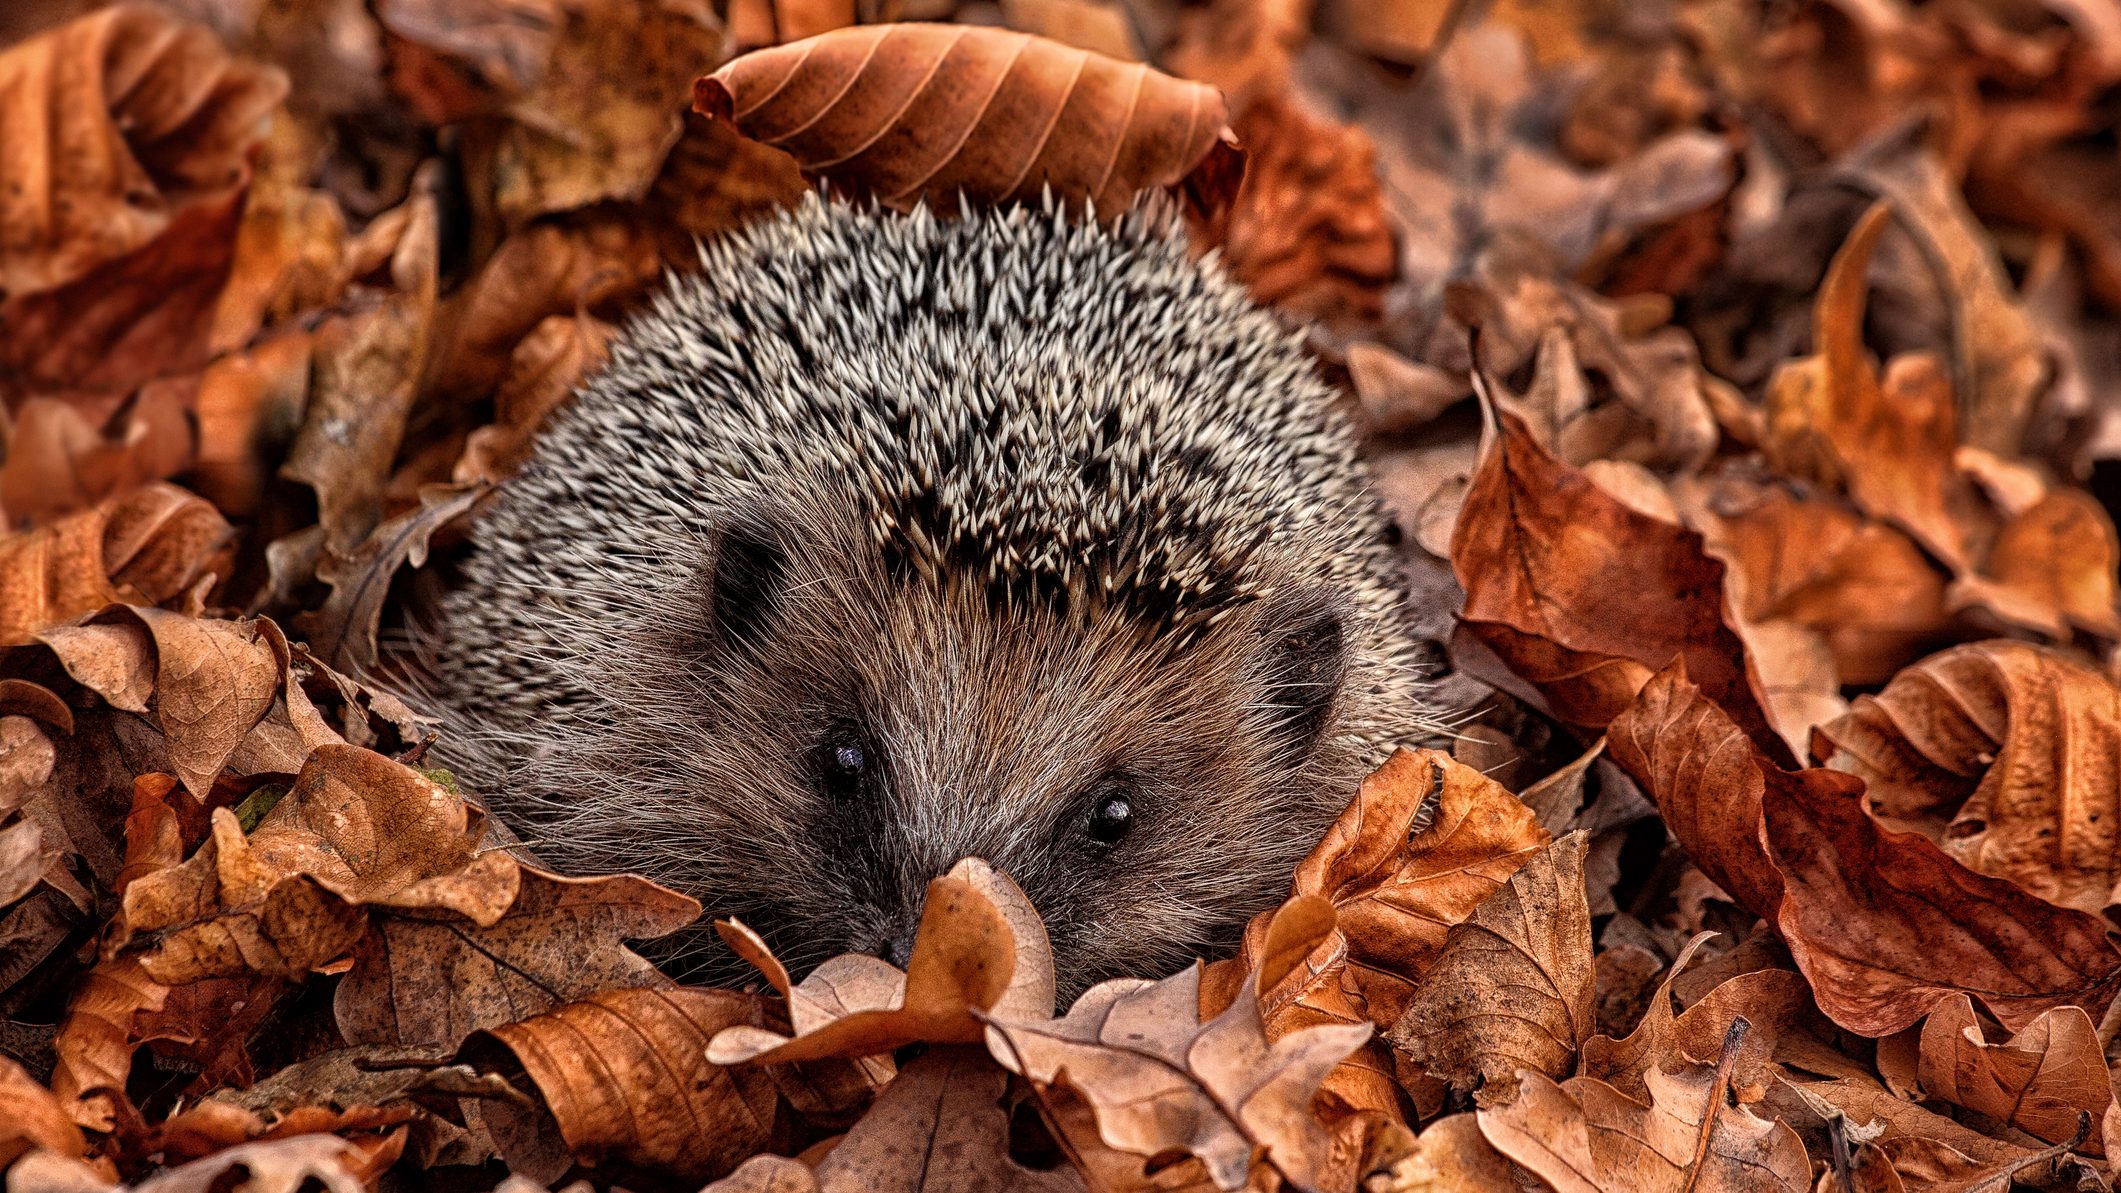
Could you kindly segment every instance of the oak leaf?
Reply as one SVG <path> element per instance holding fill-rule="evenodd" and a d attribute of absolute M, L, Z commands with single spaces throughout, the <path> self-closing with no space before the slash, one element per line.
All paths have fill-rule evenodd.
<path fill-rule="evenodd" d="M 1333 930 L 1330 908 L 1317 899 L 1288 904 L 1268 927 L 1259 965 L 1227 1009 L 1204 1024 L 1197 1020 L 1201 969 L 1196 966 L 1158 982 L 1122 979 L 1094 986 L 1059 1020 L 988 1015 L 987 1048 L 1003 1065 L 1043 1088 L 1062 1083 L 1091 1107 L 1101 1144 L 1147 1159 L 1178 1149 L 1201 1159 L 1216 1190 L 1245 1189 L 1257 1152 L 1294 1188 L 1317 1191 L 1332 1159 L 1333 1140 L 1308 1111 L 1313 1094 L 1332 1068 L 1371 1037 L 1370 1024 L 1317 1026 L 1289 1033 L 1270 1043 L 1260 1014 L 1259 991 L 1273 988 Z"/>
<path fill-rule="evenodd" d="M 1346 972 L 1371 1023 L 1396 1023 L 1418 983 L 1444 946 L 1450 931 L 1495 893 L 1549 838 L 1531 811 L 1500 785 L 1437 750 L 1399 750 L 1363 782 L 1354 799 L 1295 871 L 1291 895 L 1325 897 L 1336 911 L 1336 932 L 1346 940 Z M 1263 916 L 1247 933 L 1247 944 L 1270 921 Z"/>
<path fill-rule="evenodd" d="M 1724 609 L 1724 566 L 1708 555 L 1700 535 L 1630 508 L 1538 446 L 1521 420 L 1506 412 L 1467 493 L 1452 541 L 1452 566 L 1466 592 L 1462 623 L 1520 676 L 1535 685 L 1561 720 L 1600 729 L 1626 708 L 1649 677 L 1677 658 L 1762 748 L 1787 756 L 1762 707 L 1756 676 Z"/>
<path fill-rule="evenodd" d="M 1608 731 L 1608 753 L 1641 783 L 1697 866 L 1743 906 L 1776 924 L 1823 1012 L 1842 1026 L 1872 1036 L 1900 1031 L 1954 993 L 1972 993 L 2008 1026 L 2021 1027 L 2047 1008 L 2071 1003 L 2104 1006 L 2121 986 L 2121 961 L 2098 918 L 2043 901 L 2014 884 L 1968 870 L 1921 836 L 1886 830 L 1862 807 L 1862 780 L 1824 768 L 1788 772 L 1765 757 L 1735 722 L 1675 665 L 1657 677 Z"/>
<path fill-rule="evenodd" d="M 1746 1031 L 1741 1020 L 1727 1036 L 1720 1061 L 1712 1072 L 1693 1066 L 1672 1074 L 1653 1067 L 1644 1074 L 1651 1100 L 1636 1102 L 1595 1078 L 1579 1077 L 1558 1084 L 1536 1073 L 1524 1074 L 1522 1091 L 1515 1103 L 1478 1111 L 1480 1129 L 1495 1148 L 1563 1193 L 1599 1193 L 1626 1190 L 1714 1193 L 1773 1189 L 1809 1193 L 1811 1165 L 1796 1134 L 1783 1122 L 1762 1119 L 1729 1100 L 1732 1064 Z"/>
<path fill-rule="evenodd" d="M 1980 1113 L 2050 1143 L 2078 1142 L 2080 1124 L 2089 1118 L 2091 1133 L 2084 1150 L 2103 1154 L 2102 1125 L 2115 1099 L 2095 1024 L 2082 1007 L 2062 1006 L 2043 1012 L 2005 1042 L 1988 1042 L 1969 998 L 1962 994 L 1939 1003 L 1922 1027 L 1919 1069 L 1922 1093 Z"/>
<path fill-rule="evenodd" d="M 1591 925 L 1582 876 L 1587 838 L 1579 830 L 1537 852 L 1466 920 L 1452 927 L 1443 948 L 1387 1038 L 1396 1048 L 1486 1107 L 1513 1101 L 1523 1072 L 1559 1077 L 1573 1069 L 1578 1049 L 1594 1033 Z"/>
<path fill-rule="evenodd" d="M 2097 915 L 2114 902 L 2121 882 L 2121 692 L 2106 676 L 2051 650 L 2010 640 L 1963 645 L 1930 657 L 1896 676 L 1880 693 L 1858 697 L 1846 716 L 1819 729 L 1812 750 L 1828 764 L 1866 780 L 1869 804 L 1887 821 L 1923 828 L 1953 858 L 1982 873 L 2010 880 L 2043 899 Z"/>
<path fill-rule="evenodd" d="M 1229 169 L 1225 103 L 1212 88 L 1031 35 L 990 28 L 909 23 L 853 27 L 744 55 L 696 83 L 694 108 L 792 156 L 800 166 L 904 209 L 930 199 L 954 206 L 959 194 L 983 204 L 1036 197 L 1047 189 L 1065 201 L 1087 204 L 1107 219 L 1124 211 L 1143 188 L 1179 185 L 1197 172 L 1211 178 Z"/>

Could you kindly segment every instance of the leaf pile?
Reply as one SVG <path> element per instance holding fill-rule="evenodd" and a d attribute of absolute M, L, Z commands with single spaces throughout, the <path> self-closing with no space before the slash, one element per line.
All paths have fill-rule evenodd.
<path fill-rule="evenodd" d="M 2121 538 L 2121 13 L 2105 0 L 1002 0 L 16 0 L 0 8 L 0 1053 L 0 1167 L 8 1191 L 545 1190 L 1683 1190 L 1877 1193 L 2112 1188 L 2121 1072 Z M 468 523 L 666 268 L 696 268 L 695 243 L 798 200 L 815 184 L 904 208 L 1054 195 L 1080 218 L 1108 218 L 1151 189 L 1177 193 L 1201 248 L 1293 323 L 1344 388 L 1400 543 L 1450 734 L 1385 760 L 1225 958 L 1101 985 L 1061 1008 L 1044 923 L 1008 877 L 971 858 L 932 882 L 907 968 L 852 955 L 794 975 L 740 922 L 718 928 L 760 976 L 747 990 L 680 988 L 629 946 L 687 926 L 700 906 L 639 877 L 550 874 L 424 758 L 434 732 L 392 690 L 383 642 L 426 611 Z"/>

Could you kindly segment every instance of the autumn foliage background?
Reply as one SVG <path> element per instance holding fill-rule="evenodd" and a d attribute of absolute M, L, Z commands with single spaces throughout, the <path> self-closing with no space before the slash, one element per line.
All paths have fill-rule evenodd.
<path fill-rule="evenodd" d="M 2121 485 L 2121 8 L 2107 0 L 790 0 L 10 0 L 0 18 L 0 984 L 0 1165 L 12 1190 L 552 1189 L 575 1180 L 642 1190 L 1971 1190 L 2109 1188 L 2121 1027 L 2121 694 L 2114 513 Z M 1380 769 L 1229 958 L 1103 987 L 1059 1009 L 1042 925 L 1008 878 L 970 860 L 934 883 L 909 969 L 844 956 L 797 983 L 741 924 L 719 930 L 761 973 L 748 991 L 679 988 L 630 948 L 693 922 L 695 901 L 632 876 L 558 876 L 494 842 L 475 798 L 424 756 L 433 731 L 391 690 L 388 644 L 445 582 L 465 525 L 664 268 L 698 268 L 695 242 L 794 201 L 819 184 L 905 207 L 1055 192 L 1104 216 L 1168 187 L 1201 247 L 1295 323 L 1340 384 L 1399 530 L 1450 733 Z"/>

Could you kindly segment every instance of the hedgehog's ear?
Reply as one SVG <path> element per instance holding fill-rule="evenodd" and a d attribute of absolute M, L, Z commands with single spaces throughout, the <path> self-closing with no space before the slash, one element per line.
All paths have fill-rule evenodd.
<path fill-rule="evenodd" d="M 1342 604 L 1325 590 L 1303 589 L 1270 597 L 1253 621 L 1261 686 L 1255 707 L 1264 719 L 1277 756 L 1283 763 L 1293 765 L 1309 755 L 1323 734 L 1348 669 L 1346 615 Z"/>
<path fill-rule="evenodd" d="M 742 646 L 756 646 L 777 609 L 784 590 L 789 556 L 779 525 L 772 519 L 752 511 L 734 517 L 717 529 L 706 575 L 707 605 L 714 633 L 722 642 Z"/>

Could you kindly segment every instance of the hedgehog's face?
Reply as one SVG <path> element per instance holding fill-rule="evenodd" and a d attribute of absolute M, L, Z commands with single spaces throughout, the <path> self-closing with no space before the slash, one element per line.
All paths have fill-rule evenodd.
<path fill-rule="evenodd" d="M 896 576 L 858 549 L 802 545 L 738 529 L 722 541 L 704 594 L 711 625 L 683 702 L 698 710 L 699 746 L 675 761 L 697 798 L 697 878 L 677 868 L 666 875 L 703 896 L 712 914 L 741 916 L 798 966 L 851 950 L 905 960 L 927 883 L 965 856 L 981 856 L 1013 876 L 1047 920 L 1064 994 L 1113 975 L 1158 976 L 1233 941 L 1246 917 L 1285 894 L 1293 866 L 1356 787 L 1359 748 L 1334 734 L 1350 634 L 1341 605 L 1296 582 L 1181 641 L 1115 613 L 1083 617 L 1043 602 L 1000 599 L 974 584 Z"/>

